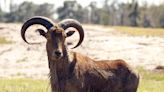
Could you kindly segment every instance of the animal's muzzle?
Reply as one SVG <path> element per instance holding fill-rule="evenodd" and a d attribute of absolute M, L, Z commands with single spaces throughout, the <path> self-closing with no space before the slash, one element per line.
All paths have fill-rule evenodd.
<path fill-rule="evenodd" d="M 54 54 L 58 57 L 62 56 L 61 55 L 61 52 L 59 51 L 55 51 Z"/>
<path fill-rule="evenodd" d="M 61 57 L 62 57 L 62 52 L 59 50 L 55 50 L 54 52 L 53 50 L 52 56 L 56 58 L 57 59 Z"/>

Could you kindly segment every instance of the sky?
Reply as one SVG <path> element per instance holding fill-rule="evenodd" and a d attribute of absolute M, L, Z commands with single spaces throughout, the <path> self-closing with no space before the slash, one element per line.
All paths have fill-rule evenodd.
<path fill-rule="evenodd" d="M 56 9 L 56 7 L 62 6 L 64 1 L 68 1 L 66 0 L 12 0 L 14 4 L 19 4 L 25 1 L 30 1 L 35 3 L 38 4 L 47 3 L 45 2 L 49 3 L 54 4 Z M 95 1 L 97 2 L 98 7 L 101 7 L 104 0 L 75 0 L 84 7 L 90 4 L 90 2 Z M 149 5 L 153 4 L 157 5 L 161 3 L 164 3 L 164 0 L 138 0 L 140 4 L 143 4 L 145 1 L 148 2 Z M 4 0 L 0 0 L 0 5 L 3 10 L 8 11 L 9 6 L 8 6 L 11 0 L 6 0 L 7 4 L 7 5 L 2 4 L 4 3 Z M 129 2 L 130 2 L 133 0 L 116 0 L 120 2 L 126 2 L 124 3 Z M 115 1 L 113 0 L 108 0 L 111 1 Z"/>

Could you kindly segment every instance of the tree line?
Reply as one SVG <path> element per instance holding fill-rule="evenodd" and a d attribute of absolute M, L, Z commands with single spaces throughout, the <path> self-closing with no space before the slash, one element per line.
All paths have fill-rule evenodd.
<path fill-rule="evenodd" d="M 56 17 L 55 20 L 61 20 L 67 18 L 73 18 L 78 20 L 83 23 L 91 24 L 95 24 L 121 26 L 125 26 L 144 27 L 160 27 L 164 28 L 164 4 L 161 4 L 157 6 L 155 5 L 151 5 L 151 6 L 146 3 L 144 5 L 140 6 L 137 1 L 138 0 L 132 0 L 132 2 L 130 3 L 120 3 L 116 0 L 111 1 L 109 0 L 104 0 L 102 7 L 98 7 L 96 2 L 91 2 L 88 6 L 84 7 L 75 0 L 73 1 L 64 1 L 63 6 L 57 7 L 59 8 L 55 9 L 53 4 L 43 3 L 45 4 L 38 5 L 31 2 L 27 2 L 27 1 L 24 2 L 19 5 L 15 5 L 11 4 L 10 8 L 11 6 L 10 12 L 5 12 L 0 9 L 0 22 L 23 22 L 29 18 L 33 16 L 45 16 L 50 18 L 54 18 L 54 15 L 57 15 L 57 19 Z"/>

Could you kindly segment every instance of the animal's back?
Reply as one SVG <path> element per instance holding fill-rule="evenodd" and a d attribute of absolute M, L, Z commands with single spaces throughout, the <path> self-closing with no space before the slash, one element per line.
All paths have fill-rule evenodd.
<path fill-rule="evenodd" d="M 104 87 L 105 91 L 101 91 L 104 92 L 136 92 L 138 87 L 139 81 L 139 75 L 134 72 L 131 68 L 124 60 L 119 59 L 117 60 L 106 60 L 96 61 L 97 66 L 101 69 L 102 69 L 101 74 L 104 75 L 104 78 L 107 78 L 109 83 L 107 84 L 110 85 L 108 88 L 105 86 Z M 113 89 L 110 91 L 108 90 Z M 104 71 L 105 69 L 105 73 Z"/>
<path fill-rule="evenodd" d="M 88 57 L 84 56 L 80 54 L 77 54 L 77 67 L 79 64 L 80 71 L 79 71 L 81 74 L 85 76 L 81 76 L 84 84 L 85 86 L 85 90 L 89 90 L 86 92 L 136 92 L 138 85 L 139 80 L 138 75 L 134 73 L 125 61 L 121 60 L 107 60 L 95 61 L 91 59 Z M 78 72 L 78 68 L 77 70 Z M 82 70 L 84 71 L 81 71 Z"/>

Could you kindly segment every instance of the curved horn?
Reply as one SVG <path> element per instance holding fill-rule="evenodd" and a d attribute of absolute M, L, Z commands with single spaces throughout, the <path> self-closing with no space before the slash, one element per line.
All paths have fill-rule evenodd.
<path fill-rule="evenodd" d="M 84 31 L 82 26 L 77 20 L 71 19 L 66 19 L 64 20 L 60 22 L 59 21 L 59 26 L 63 28 L 65 30 L 70 27 L 74 27 L 73 28 L 77 29 L 78 32 L 80 37 L 79 41 L 75 47 L 72 48 L 74 48 L 78 47 L 82 42 L 84 38 Z"/>
<path fill-rule="evenodd" d="M 23 25 L 21 29 L 21 36 L 24 41 L 29 44 L 29 43 L 26 39 L 25 37 L 25 33 L 28 28 L 29 27 L 34 24 L 39 24 L 43 26 L 48 30 L 53 26 L 53 22 L 49 19 L 45 17 L 37 16 L 35 17 L 33 17 L 26 21 Z"/>

